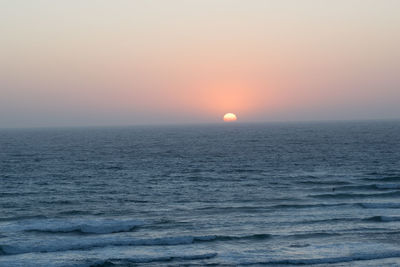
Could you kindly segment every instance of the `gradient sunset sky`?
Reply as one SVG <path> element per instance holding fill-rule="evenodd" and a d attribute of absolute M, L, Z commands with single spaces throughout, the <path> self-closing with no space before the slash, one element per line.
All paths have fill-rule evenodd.
<path fill-rule="evenodd" d="M 171 123 L 205 123 L 222 122 L 223 113 L 234 112 L 241 122 L 264 121 L 277 121 L 400 118 L 400 1 L 393 0 L 274 0 L 145 0 L 139 1 L 25 0 L 0 0 L 0 127 L 120 125 Z"/>

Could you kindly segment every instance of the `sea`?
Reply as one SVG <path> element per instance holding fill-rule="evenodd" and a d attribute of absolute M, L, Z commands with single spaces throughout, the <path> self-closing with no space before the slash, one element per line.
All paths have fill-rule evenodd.
<path fill-rule="evenodd" d="M 204 125 L 12 129 L 0 129 L 0 267 L 27 266 L 227 266 L 400 266 L 400 121 L 348 121 L 343 122 L 261 123 L 227 123 Z"/>

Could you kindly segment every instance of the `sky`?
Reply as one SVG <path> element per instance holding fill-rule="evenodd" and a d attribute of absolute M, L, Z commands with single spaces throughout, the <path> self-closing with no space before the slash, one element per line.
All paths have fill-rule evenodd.
<path fill-rule="evenodd" d="M 394 0 L 192 0 L 114 0 L 57 0 L 0 0 L 0 128 L 20 127 L 204 123 L 222 122 L 224 113 L 233 112 L 241 122 L 377 119 L 400 119 L 400 1 Z"/>

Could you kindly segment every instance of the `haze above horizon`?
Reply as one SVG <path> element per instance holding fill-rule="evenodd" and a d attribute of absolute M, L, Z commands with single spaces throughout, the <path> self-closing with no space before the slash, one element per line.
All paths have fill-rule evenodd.
<path fill-rule="evenodd" d="M 224 114 L 230 112 L 237 114 L 240 122 L 371 119 L 400 119 L 400 78 L 400 1 L 346 0 L 330 1 L 304 0 L 270 1 L 208 0 L 186 1 L 181 0 L 117 1 L 21 1 L 1 1 L 0 11 L 0 128 L 155 124 L 220 123 Z"/>

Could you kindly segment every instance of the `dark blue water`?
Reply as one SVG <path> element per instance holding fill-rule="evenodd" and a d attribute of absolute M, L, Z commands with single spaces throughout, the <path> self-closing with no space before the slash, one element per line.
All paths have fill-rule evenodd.
<path fill-rule="evenodd" d="M 303 264 L 323 266 L 400 266 L 400 122 L 340 122 L 342 123 L 236 124 L 205 126 L 181 126 L 114 128 L 0 130 L 0 266 L 125 266 L 148 265 L 154 266 L 207 265 L 253 265 L 287 266 Z"/>

